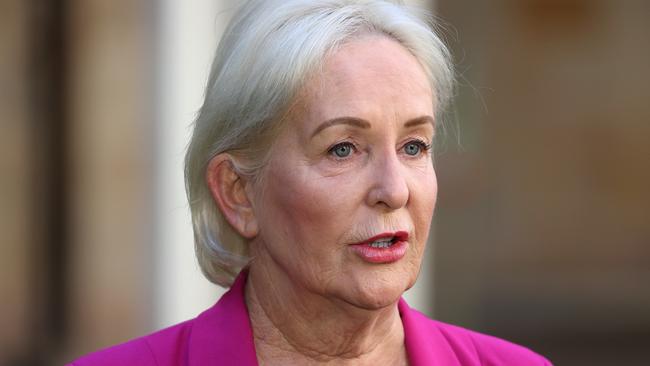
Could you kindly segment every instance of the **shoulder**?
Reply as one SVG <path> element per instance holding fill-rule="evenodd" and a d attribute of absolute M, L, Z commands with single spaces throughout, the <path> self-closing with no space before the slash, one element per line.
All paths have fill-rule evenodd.
<path fill-rule="evenodd" d="M 106 365 L 169 366 L 200 366 L 209 364 L 238 365 L 256 365 L 257 361 L 253 341 L 253 337 L 244 297 L 244 286 L 247 272 L 242 271 L 228 291 L 221 297 L 217 303 L 193 319 L 162 330 L 144 337 L 85 356 L 69 364 L 68 366 L 102 366 Z"/>
<path fill-rule="evenodd" d="M 420 339 L 417 343 L 418 348 L 425 347 L 434 349 L 439 356 L 442 352 L 448 354 L 447 363 L 451 364 L 466 365 L 496 366 L 517 365 L 527 365 L 548 366 L 552 365 L 548 360 L 527 348 L 496 337 L 483 334 L 460 327 L 430 319 L 413 309 L 404 308 L 411 329 L 409 331 L 411 337 Z"/>
<path fill-rule="evenodd" d="M 189 320 L 145 336 L 83 356 L 67 365 L 68 366 L 83 366 L 124 365 L 155 366 L 180 365 L 184 364 L 187 357 L 189 339 L 194 325 L 194 320 Z"/>
<path fill-rule="evenodd" d="M 538 354 L 527 348 L 502 339 L 441 322 L 432 321 L 444 335 L 446 339 L 456 348 L 475 355 L 481 365 L 489 366 L 512 365 L 530 365 L 549 366 L 552 364 L 548 360 Z"/>

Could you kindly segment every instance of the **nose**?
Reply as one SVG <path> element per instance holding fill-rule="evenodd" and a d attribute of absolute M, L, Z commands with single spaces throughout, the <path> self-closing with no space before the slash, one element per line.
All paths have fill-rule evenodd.
<path fill-rule="evenodd" d="M 379 207 L 390 210 L 395 210 L 405 206 L 409 199 L 409 190 L 405 168 L 402 165 L 397 156 L 396 152 L 383 154 L 382 158 L 377 158 L 370 167 L 371 182 L 367 197 L 368 203 L 371 207 Z"/>

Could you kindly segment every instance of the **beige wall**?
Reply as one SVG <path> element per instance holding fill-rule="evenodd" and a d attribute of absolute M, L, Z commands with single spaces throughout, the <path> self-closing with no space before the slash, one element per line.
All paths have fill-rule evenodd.
<path fill-rule="evenodd" d="M 650 105 L 647 101 L 650 91 L 649 3 L 640 1 L 439 1 L 440 15 L 453 25 L 458 38 L 454 45 L 462 78 L 457 106 L 463 150 L 452 145 L 439 157 L 440 195 L 437 224 L 436 293 L 436 314 L 441 318 L 512 338 L 543 350 L 560 365 L 635 365 L 644 363 L 638 358 L 650 338 L 650 195 L 650 143 Z"/>
<path fill-rule="evenodd" d="M 71 352 L 76 354 L 132 337 L 150 325 L 152 316 L 150 311 L 152 290 L 151 217 L 153 146 L 152 94 L 153 74 L 153 15 L 144 3 L 128 1 L 84 1 L 69 1 L 68 37 L 69 77 L 68 83 L 69 149 L 70 230 L 71 262 L 69 276 L 72 300 L 70 304 L 71 337 L 69 341 Z"/>
<path fill-rule="evenodd" d="M 0 344 L 0 355 L 12 355 L 16 350 L 24 347 L 29 335 L 29 302 L 30 296 L 28 258 L 31 251 L 27 244 L 32 240 L 29 218 L 33 216 L 33 204 L 30 198 L 30 182 L 35 173 L 30 164 L 33 158 L 32 149 L 28 146 L 30 130 L 27 101 L 27 45 L 25 41 L 29 36 L 28 16 L 27 5 L 20 1 L 3 2 L 2 12 L 11 16 L 1 16 L 0 27 L 0 266 Z"/>
<path fill-rule="evenodd" d="M 152 261 L 147 254 L 151 247 L 152 101 L 153 12 L 145 4 L 126 1 L 69 1 L 58 16 L 51 3 L 29 5 L 22 1 L 4 1 L 0 15 L 0 74 L 2 82 L 0 152 L 2 172 L 0 183 L 1 280 L 0 285 L 0 365 L 61 364 L 70 357 L 132 337 L 151 326 Z M 62 144 L 47 133 L 60 131 L 66 144 L 59 152 L 51 147 Z M 51 254 L 65 257 L 62 263 L 52 264 Z M 66 292 L 52 296 L 51 289 L 60 285 Z M 62 35 L 64 50 L 56 49 L 58 34 Z M 55 244 L 63 253 L 52 253 L 49 244 Z M 52 223 L 62 223 L 63 227 L 53 227 Z"/>

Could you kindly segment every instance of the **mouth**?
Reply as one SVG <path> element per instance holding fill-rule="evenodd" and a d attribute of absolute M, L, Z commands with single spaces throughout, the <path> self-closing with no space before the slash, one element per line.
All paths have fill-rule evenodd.
<path fill-rule="evenodd" d="M 372 237 L 362 242 L 355 245 L 368 245 L 373 248 L 388 248 L 395 244 L 395 243 L 408 241 L 408 233 L 405 231 L 400 231 L 393 233 L 383 233 Z"/>
<path fill-rule="evenodd" d="M 405 255 L 408 248 L 408 241 L 409 235 L 405 230 L 392 233 L 383 233 L 372 237 L 362 242 L 350 246 L 355 253 L 363 260 L 370 263 L 390 263 L 398 261 Z"/>

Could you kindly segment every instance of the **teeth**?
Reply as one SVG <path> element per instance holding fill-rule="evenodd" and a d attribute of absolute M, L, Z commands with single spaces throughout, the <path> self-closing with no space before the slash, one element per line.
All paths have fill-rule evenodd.
<path fill-rule="evenodd" d="M 369 245 L 372 247 L 375 248 L 387 248 L 391 246 L 392 244 L 392 238 L 385 238 L 387 239 L 382 239 L 375 241 Z"/>

